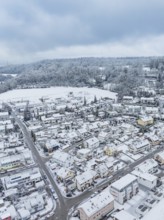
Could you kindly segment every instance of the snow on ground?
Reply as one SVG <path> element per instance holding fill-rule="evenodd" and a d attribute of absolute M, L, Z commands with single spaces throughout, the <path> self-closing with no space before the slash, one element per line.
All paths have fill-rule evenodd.
<path fill-rule="evenodd" d="M 14 100 L 28 99 L 31 101 L 38 101 L 38 99 L 42 97 L 47 98 L 52 98 L 67 97 L 69 92 L 73 92 L 75 96 L 79 96 L 84 97 L 84 96 L 91 101 L 93 100 L 95 95 L 98 99 L 102 97 L 114 98 L 115 99 L 117 98 L 115 93 L 105 90 L 95 88 L 79 87 L 81 88 L 73 87 L 49 87 L 51 88 L 27 89 L 19 89 L 10 91 L 0 94 L 0 101 L 8 101 L 16 99 Z"/>
<path fill-rule="evenodd" d="M 162 199 L 156 206 L 147 213 L 143 219 L 144 220 L 151 220 L 149 219 L 156 220 L 163 220 L 164 218 L 164 199 Z"/>

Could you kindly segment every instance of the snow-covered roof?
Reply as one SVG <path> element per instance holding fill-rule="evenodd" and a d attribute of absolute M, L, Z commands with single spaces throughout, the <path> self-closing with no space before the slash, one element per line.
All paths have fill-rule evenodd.
<path fill-rule="evenodd" d="M 158 166 L 158 163 L 153 159 L 148 159 L 146 160 L 142 163 L 135 167 L 137 168 L 134 169 L 139 170 L 144 173 L 148 173 L 149 171 L 149 170 L 153 169 L 153 168 Z"/>
<path fill-rule="evenodd" d="M 137 179 L 134 175 L 130 174 L 128 174 L 126 175 L 120 179 L 115 182 L 111 184 L 111 187 L 116 188 L 118 190 L 120 190 L 126 187 L 133 182 L 137 180 Z"/>
<path fill-rule="evenodd" d="M 130 174 L 136 175 L 134 176 L 139 177 L 145 180 L 147 180 L 151 182 L 152 182 L 158 179 L 157 177 L 151 174 L 147 173 L 143 173 L 136 170 L 135 170 Z"/>
<path fill-rule="evenodd" d="M 82 155 L 88 154 L 92 151 L 91 150 L 86 148 L 81 148 L 83 149 L 80 149 L 76 152 L 79 154 L 84 154 Z"/>
<path fill-rule="evenodd" d="M 86 141 L 86 142 L 89 146 L 99 142 L 99 141 L 96 137 L 92 137 L 94 138 L 91 138 L 87 140 Z"/>
<path fill-rule="evenodd" d="M 55 160 L 60 161 L 66 162 L 65 161 L 71 158 L 71 154 L 70 156 L 68 153 L 58 150 L 56 151 L 55 151 L 53 155 L 53 159 L 57 159 Z"/>
<path fill-rule="evenodd" d="M 154 119 L 150 116 L 143 116 L 139 118 L 144 122 L 150 121 Z"/>
<path fill-rule="evenodd" d="M 8 112 L 0 112 L 0 117 L 3 116 L 1 117 L 5 116 L 8 116 L 9 115 Z"/>
<path fill-rule="evenodd" d="M 89 218 L 90 217 L 96 213 L 100 210 L 107 206 L 109 204 L 114 201 L 114 199 L 112 195 L 110 194 L 109 189 L 107 189 L 103 191 L 97 195 L 93 198 L 90 199 L 84 203 L 79 206 L 78 209 L 82 209 L 86 214 Z"/>
<path fill-rule="evenodd" d="M 95 177 L 97 173 L 95 171 L 91 170 L 88 170 L 86 171 L 81 174 L 77 176 L 76 175 L 76 180 L 80 185 L 92 179 L 94 178 L 92 177 Z"/>
<path fill-rule="evenodd" d="M 13 156 L 9 156 L 1 158 L 0 163 L 1 166 L 11 163 L 15 162 L 16 161 L 21 161 L 21 156 L 19 155 L 11 155 Z"/>
<path fill-rule="evenodd" d="M 57 176 L 62 177 L 60 178 L 64 179 L 68 176 L 69 172 L 74 172 L 66 168 L 63 167 L 57 170 L 56 171 Z"/>
<path fill-rule="evenodd" d="M 164 159 L 164 151 L 160 152 L 155 155 L 157 156 L 157 155 L 163 159 Z"/>
<path fill-rule="evenodd" d="M 29 210 L 28 210 L 24 208 L 20 208 L 22 209 L 18 209 L 18 212 L 21 218 L 21 219 L 25 219 L 30 217 L 30 213 Z"/>
<path fill-rule="evenodd" d="M 136 220 L 136 218 L 132 215 L 126 211 L 125 210 L 121 210 L 121 211 L 113 213 L 112 216 L 113 217 L 117 219 L 118 220 Z"/>

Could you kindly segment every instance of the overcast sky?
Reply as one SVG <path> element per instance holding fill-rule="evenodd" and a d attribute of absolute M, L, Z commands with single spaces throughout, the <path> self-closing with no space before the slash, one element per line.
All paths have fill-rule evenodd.
<path fill-rule="evenodd" d="M 164 0 L 0 0 L 0 64 L 11 63 L 25 63 L 32 62 L 43 59 L 61 58 L 90 56 L 103 57 L 138 56 L 147 56 L 164 55 Z"/>

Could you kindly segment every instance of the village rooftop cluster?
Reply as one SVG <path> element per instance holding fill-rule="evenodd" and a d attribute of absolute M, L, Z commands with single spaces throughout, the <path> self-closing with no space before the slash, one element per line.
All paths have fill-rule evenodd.
<path fill-rule="evenodd" d="M 56 202 L 60 204 L 61 195 L 67 202 L 70 199 L 78 200 L 77 205 L 70 210 L 69 214 L 71 219 L 82 220 L 97 220 L 101 219 L 116 220 L 136 220 L 141 219 L 145 220 L 150 219 L 149 216 L 155 216 L 157 212 L 161 207 L 164 202 L 164 187 L 163 182 L 164 170 L 164 149 L 163 145 L 164 139 L 164 97 L 161 93 L 145 85 L 137 88 L 135 96 L 124 96 L 121 101 L 115 97 L 103 97 L 99 98 L 95 95 L 87 97 L 80 93 L 68 92 L 67 96 L 59 98 L 42 97 L 36 102 L 25 99 L 20 99 L 2 103 L 0 115 L 1 152 L 0 169 L 2 175 L 1 180 L 1 189 L 2 199 L 0 202 L 0 219 L 30 219 L 45 218 L 56 212 L 55 207 Z M 45 173 L 40 167 L 41 163 Z M 149 75 L 153 74 L 145 70 Z"/>

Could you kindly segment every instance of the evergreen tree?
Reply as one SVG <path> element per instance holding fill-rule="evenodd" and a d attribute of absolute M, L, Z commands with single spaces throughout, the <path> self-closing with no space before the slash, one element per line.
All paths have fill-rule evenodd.
<path fill-rule="evenodd" d="M 94 99 L 94 103 L 97 103 L 97 98 L 95 94 Z"/>
<path fill-rule="evenodd" d="M 87 103 L 86 98 L 85 96 L 84 98 L 84 105 L 85 107 Z"/>

